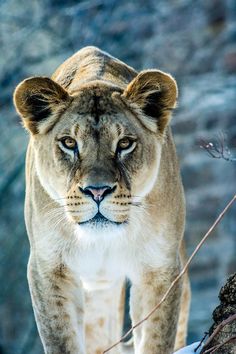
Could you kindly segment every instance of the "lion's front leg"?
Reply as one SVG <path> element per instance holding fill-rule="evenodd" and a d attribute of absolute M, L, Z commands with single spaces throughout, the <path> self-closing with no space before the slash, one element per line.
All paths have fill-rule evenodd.
<path fill-rule="evenodd" d="M 102 354 L 104 350 L 112 345 L 122 334 L 124 303 L 124 295 L 122 291 L 122 282 L 115 283 L 109 288 L 85 292 L 85 319 L 86 341 L 87 354 Z M 111 350 L 111 354 L 116 354 L 121 353 L 121 346 L 118 346 Z"/>
<path fill-rule="evenodd" d="M 144 322 L 141 326 L 134 330 L 134 340 L 135 354 L 172 354 L 174 350 L 174 346 L 176 334 L 180 300 L 181 294 L 181 286 L 176 286 L 165 301 L 148 320 Z M 132 323 L 135 324 L 146 316 L 155 306 L 159 302 L 178 272 L 177 269 L 168 270 L 162 269 L 158 269 L 160 270 L 145 272 L 140 283 L 133 285 L 131 289 L 131 296 L 130 303 Z"/>
<path fill-rule="evenodd" d="M 39 332 L 44 348 L 45 354 L 85 354 L 84 344 L 83 321 L 83 295 L 80 286 L 77 284 L 67 268 L 62 264 L 53 267 L 49 262 L 46 264 L 40 261 L 40 267 L 36 259 L 32 255 L 28 265 L 28 279 L 36 321 Z"/>

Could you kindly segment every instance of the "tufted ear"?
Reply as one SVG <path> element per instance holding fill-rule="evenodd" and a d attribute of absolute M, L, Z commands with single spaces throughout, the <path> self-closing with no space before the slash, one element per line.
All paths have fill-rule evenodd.
<path fill-rule="evenodd" d="M 14 94 L 14 103 L 17 111 L 22 118 L 23 123 L 26 129 L 30 131 L 33 134 L 42 134 L 48 132 L 53 127 L 56 122 L 58 117 L 69 104 L 71 102 L 71 98 L 67 92 L 58 84 L 49 78 L 45 77 L 32 77 L 21 82 L 16 88 Z"/>
<path fill-rule="evenodd" d="M 171 111 L 175 108 L 178 92 L 176 81 L 170 75 L 158 70 L 146 70 L 139 73 L 128 85 L 122 96 L 135 108 L 140 112 L 139 116 L 143 124 L 149 129 L 155 132 L 158 131 L 162 134 L 170 119 Z"/>

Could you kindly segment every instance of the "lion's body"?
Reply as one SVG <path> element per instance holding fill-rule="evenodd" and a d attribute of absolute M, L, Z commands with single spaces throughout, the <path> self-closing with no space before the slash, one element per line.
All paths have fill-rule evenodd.
<path fill-rule="evenodd" d="M 28 89 L 27 96 L 34 90 L 34 99 L 28 104 L 28 96 L 23 100 L 22 92 L 26 92 L 25 87 L 16 89 L 15 102 L 18 110 L 25 120 L 24 124 L 31 132 L 26 164 L 26 192 L 25 217 L 31 248 L 28 276 L 35 316 L 45 352 L 49 354 L 99 354 L 120 337 L 123 317 L 124 293 L 124 279 L 129 278 L 132 284 L 130 305 L 132 322 L 136 323 L 144 317 L 160 299 L 180 269 L 183 251 L 182 239 L 184 228 L 185 210 L 183 192 L 174 145 L 169 127 L 163 127 L 168 124 L 159 119 L 159 131 L 155 131 L 153 119 L 139 116 L 140 110 L 134 102 L 129 107 L 122 97 L 125 93 L 127 101 L 137 96 L 130 82 L 138 75 L 133 69 L 95 48 L 89 47 L 80 51 L 59 67 L 52 77 L 58 91 L 55 109 L 50 95 L 48 107 L 41 107 L 48 95 L 48 86 L 42 90 L 44 97 L 35 105 L 38 93 L 37 85 Z M 187 279 L 179 285 L 155 314 L 134 332 L 134 354 L 169 354 L 173 352 L 182 291 L 182 304 L 176 347 L 181 347 L 185 342 L 188 305 L 188 286 Z M 124 149 L 120 153 L 119 170 L 112 150 L 118 134 L 124 136 L 126 131 L 138 137 L 130 151 Z M 78 158 L 62 145 L 55 147 L 55 141 L 60 140 L 60 135 L 69 135 L 79 142 Z M 111 186 L 106 195 L 99 205 L 99 212 L 106 221 L 102 223 L 93 219 L 98 211 L 93 192 L 104 185 Z M 110 353 L 118 353 L 122 348 L 116 347 Z M 33 115 L 38 117 L 36 125 Z M 34 110 L 28 113 L 34 103 Z M 152 111 L 145 106 L 147 113 Z"/>

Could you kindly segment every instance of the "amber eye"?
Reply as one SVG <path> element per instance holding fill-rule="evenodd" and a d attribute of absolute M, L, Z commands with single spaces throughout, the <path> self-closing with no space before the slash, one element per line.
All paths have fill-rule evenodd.
<path fill-rule="evenodd" d="M 118 142 L 117 149 L 118 152 L 122 150 L 127 150 L 133 146 L 134 142 L 135 141 L 128 138 L 124 138 L 122 139 Z"/>
<path fill-rule="evenodd" d="M 77 144 L 75 140 L 69 137 L 64 137 L 66 138 L 61 139 L 61 141 L 64 147 L 71 150 L 75 150 L 77 148 Z"/>

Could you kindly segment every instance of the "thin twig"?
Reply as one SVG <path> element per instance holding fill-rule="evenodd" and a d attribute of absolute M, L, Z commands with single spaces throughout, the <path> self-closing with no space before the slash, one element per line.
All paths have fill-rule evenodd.
<path fill-rule="evenodd" d="M 203 353 L 205 354 L 212 354 L 216 352 L 217 350 L 221 348 L 226 344 L 232 341 L 236 340 L 236 336 L 234 336 L 229 338 L 223 342 L 219 344 L 214 346 L 215 347 L 210 348 Z"/>
<path fill-rule="evenodd" d="M 217 136 L 210 142 L 204 139 L 200 139 L 200 147 L 206 151 L 210 156 L 211 157 L 217 159 L 223 159 L 227 161 L 234 162 L 236 161 L 236 158 L 232 156 L 231 152 L 227 145 L 226 144 L 226 137 L 224 133 L 219 131 L 218 136 Z"/>
<path fill-rule="evenodd" d="M 194 352 L 197 352 L 199 348 L 201 348 L 202 345 L 205 339 L 209 334 L 208 332 L 205 332 L 204 335 L 199 344 L 194 350 Z"/>
<path fill-rule="evenodd" d="M 236 314 L 229 316 L 226 320 L 222 321 L 215 329 L 211 335 L 209 337 L 203 347 L 202 352 L 203 353 L 207 353 L 205 352 L 204 352 L 204 348 L 207 348 L 213 339 L 226 325 L 231 323 L 236 320 Z"/>
<path fill-rule="evenodd" d="M 133 332 L 133 330 L 139 326 L 144 322 L 148 320 L 151 315 L 157 310 L 166 299 L 171 291 L 186 272 L 188 268 L 194 257 L 206 240 L 224 216 L 228 210 L 236 200 L 236 193 L 231 200 L 229 202 L 209 229 L 202 239 L 198 244 L 186 263 L 182 270 L 179 274 L 174 280 L 158 304 L 148 313 L 146 317 L 141 320 L 131 327 L 119 340 L 104 351 L 103 350 L 103 354 L 107 353 L 109 351 L 118 345 Z"/>

